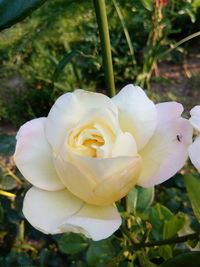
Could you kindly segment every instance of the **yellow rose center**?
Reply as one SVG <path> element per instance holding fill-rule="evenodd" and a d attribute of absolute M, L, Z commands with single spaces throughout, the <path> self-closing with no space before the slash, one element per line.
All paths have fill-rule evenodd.
<path fill-rule="evenodd" d="M 68 144 L 71 150 L 75 153 L 83 156 L 92 157 L 98 157 L 97 153 L 97 149 L 104 145 L 105 143 L 104 139 L 99 130 L 94 127 L 96 126 L 90 125 L 86 125 L 88 126 L 81 127 L 70 132 L 68 139 Z"/>

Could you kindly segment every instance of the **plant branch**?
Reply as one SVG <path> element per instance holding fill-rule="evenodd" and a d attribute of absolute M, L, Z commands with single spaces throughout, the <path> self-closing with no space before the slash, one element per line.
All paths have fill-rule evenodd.
<path fill-rule="evenodd" d="M 6 164 L 4 164 L 0 159 L 0 167 L 4 169 L 5 169 L 5 170 L 7 173 L 9 175 L 20 184 L 22 185 L 23 183 L 15 174 L 11 169 L 6 166 Z"/>
<path fill-rule="evenodd" d="M 146 247 L 160 246 L 161 245 L 173 244 L 186 242 L 190 240 L 198 239 L 199 241 L 200 237 L 200 233 L 192 233 L 194 234 L 189 234 L 184 236 L 173 238 L 168 239 L 164 240 L 157 241 L 144 243 L 135 244 L 128 248 L 127 248 L 128 250 L 132 248 L 132 249 L 137 250 Z"/>
<path fill-rule="evenodd" d="M 105 0 L 93 0 L 95 9 L 96 16 L 99 32 L 101 42 L 102 52 L 103 62 L 103 66 L 105 78 L 107 94 L 111 97 L 115 95 L 115 89 L 114 78 L 112 60 L 109 31 L 107 18 Z"/>

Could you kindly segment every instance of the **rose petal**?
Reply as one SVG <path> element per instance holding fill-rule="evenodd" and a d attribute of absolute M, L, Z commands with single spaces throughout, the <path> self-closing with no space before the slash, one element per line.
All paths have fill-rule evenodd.
<path fill-rule="evenodd" d="M 155 130 L 157 123 L 157 112 L 156 108 L 154 104 L 147 96 L 143 90 L 139 86 L 134 86 L 130 84 L 124 87 L 116 96 L 112 98 L 113 102 L 118 106 L 119 110 L 119 117 L 121 128 L 124 132 L 128 132 L 132 134 L 135 139 L 137 144 L 138 150 L 142 149 L 147 143 L 152 136 Z"/>
<path fill-rule="evenodd" d="M 174 174 L 182 168 L 186 161 L 188 156 L 188 147 L 192 140 L 192 128 L 188 120 L 179 117 L 182 110 L 182 105 L 174 102 L 169 102 L 156 105 L 159 114 L 158 121 L 158 126 L 154 135 L 149 142 L 145 148 L 140 153 L 143 160 L 143 168 L 139 179 L 138 184 L 144 187 L 151 187 L 161 183 L 173 176 Z"/>
<path fill-rule="evenodd" d="M 198 105 L 191 109 L 190 113 L 191 117 L 189 120 L 193 127 L 199 131 L 200 131 L 200 105 Z"/>
<path fill-rule="evenodd" d="M 99 207 L 85 204 L 79 199 L 72 195 L 68 190 L 64 190 L 53 192 L 44 191 L 34 187 L 32 187 L 27 193 L 24 200 L 23 209 L 23 213 L 32 226 L 42 232 L 53 234 L 65 232 L 69 232 L 82 233 L 94 240 L 100 240 L 108 237 L 114 233 L 119 227 L 121 223 L 121 218 L 116 208 L 112 205 L 104 207 Z"/>
<path fill-rule="evenodd" d="M 82 157 L 78 155 L 69 154 L 68 158 L 64 160 L 58 156 L 55 160 L 55 165 L 60 178 L 65 185 L 73 194 L 82 199 L 86 202 L 90 204 L 99 205 L 107 205 L 112 203 L 118 200 L 128 193 L 129 190 L 136 184 L 139 174 L 141 167 L 141 159 L 139 156 L 131 157 L 119 157 L 102 159 Z"/>
<path fill-rule="evenodd" d="M 58 151 L 63 144 L 66 136 L 67 131 L 73 127 L 82 119 L 89 109 L 97 108 L 107 108 L 111 110 L 115 113 L 117 113 L 117 107 L 112 103 L 111 99 L 106 96 L 102 94 L 89 92 L 82 90 L 77 90 L 72 93 L 67 93 L 59 97 L 51 109 L 47 118 L 46 129 L 46 134 L 49 142 L 52 146 L 55 151 Z"/>
<path fill-rule="evenodd" d="M 108 238 L 110 236 L 120 227 L 122 221 L 116 207 L 112 205 L 110 205 L 102 207 L 90 205 L 85 205 L 77 214 L 67 219 L 66 226 L 64 223 L 64 228 L 71 224 L 79 229 L 79 228 L 84 229 L 82 233 L 91 238 L 95 241 L 97 241 Z"/>
<path fill-rule="evenodd" d="M 14 155 L 14 159 L 17 166 L 25 178 L 31 183 L 35 186 L 47 190 L 59 190 L 64 188 L 64 186 L 61 182 L 56 172 L 51 154 L 50 146 L 47 142 L 44 131 L 44 126 L 47 118 L 39 118 L 30 121 L 24 124 L 19 130 L 16 138 L 17 138 L 16 150 Z"/>
<path fill-rule="evenodd" d="M 126 132 L 124 133 L 120 131 L 116 138 L 116 140 L 113 146 L 112 151 L 112 157 L 123 156 L 133 156 L 137 154 L 137 146 L 134 138 L 130 133 Z"/>
<path fill-rule="evenodd" d="M 200 171 L 200 136 L 198 136 L 195 140 L 189 147 L 189 156 L 191 160 L 191 161 L 196 168 Z"/>

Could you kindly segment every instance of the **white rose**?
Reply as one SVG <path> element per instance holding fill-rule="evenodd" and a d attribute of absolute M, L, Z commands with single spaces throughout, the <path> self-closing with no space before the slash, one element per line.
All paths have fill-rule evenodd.
<path fill-rule="evenodd" d="M 120 215 L 113 203 L 125 196 L 135 184 L 147 187 L 151 187 L 172 177 L 184 164 L 188 155 L 188 146 L 191 142 L 192 134 L 192 128 L 186 119 L 180 118 L 183 110 L 182 105 L 175 102 L 169 102 L 156 105 L 149 99 L 141 88 L 128 85 L 121 90 L 115 97 L 111 99 L 102 94 L 80 90 L 62 95 L 54 104 L 47 118 L 39 118 L 28 122 L 21 127 L 17 135 L 17 144 L 14 158 L 17 166 L 27 180 L 34 186 L 27 193 L 24 200 L 23 213 L 30 223 L 36 228 L 45 233 L 57 233 L 70 231 L 82 233 L 95 240 L 106 238 L 119 228 L 121 221 Z"/>
<path fill-rule="evenodd" d="M 191 161 L 198 170 L 200 171 L 200 134 L 198 134 L 194 141 L 189 147 L 189 154 Z M 191 117 L 189 120 L 191 124 L 194 128 L 196 130 L 199 132 L 200 132 L 200 105 L 199 105 L 197 106 L 196 106 L 190 111 Z"/>

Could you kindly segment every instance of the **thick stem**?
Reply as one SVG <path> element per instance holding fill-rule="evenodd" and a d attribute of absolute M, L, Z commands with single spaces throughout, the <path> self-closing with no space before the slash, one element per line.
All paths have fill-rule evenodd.
<path fill-rule="evenodd" d="M 97 22 L 100 36 L 102 52 L 103 62 L 103 66 L 105 78 L 107 94 L 111 97 L 115 95 L 115 89 L 114 78 L 112 60 L 111 52 L 110 39 L 107 19 L 106 10 L 105 0 L 93 0 L 94 4 Z"/>

